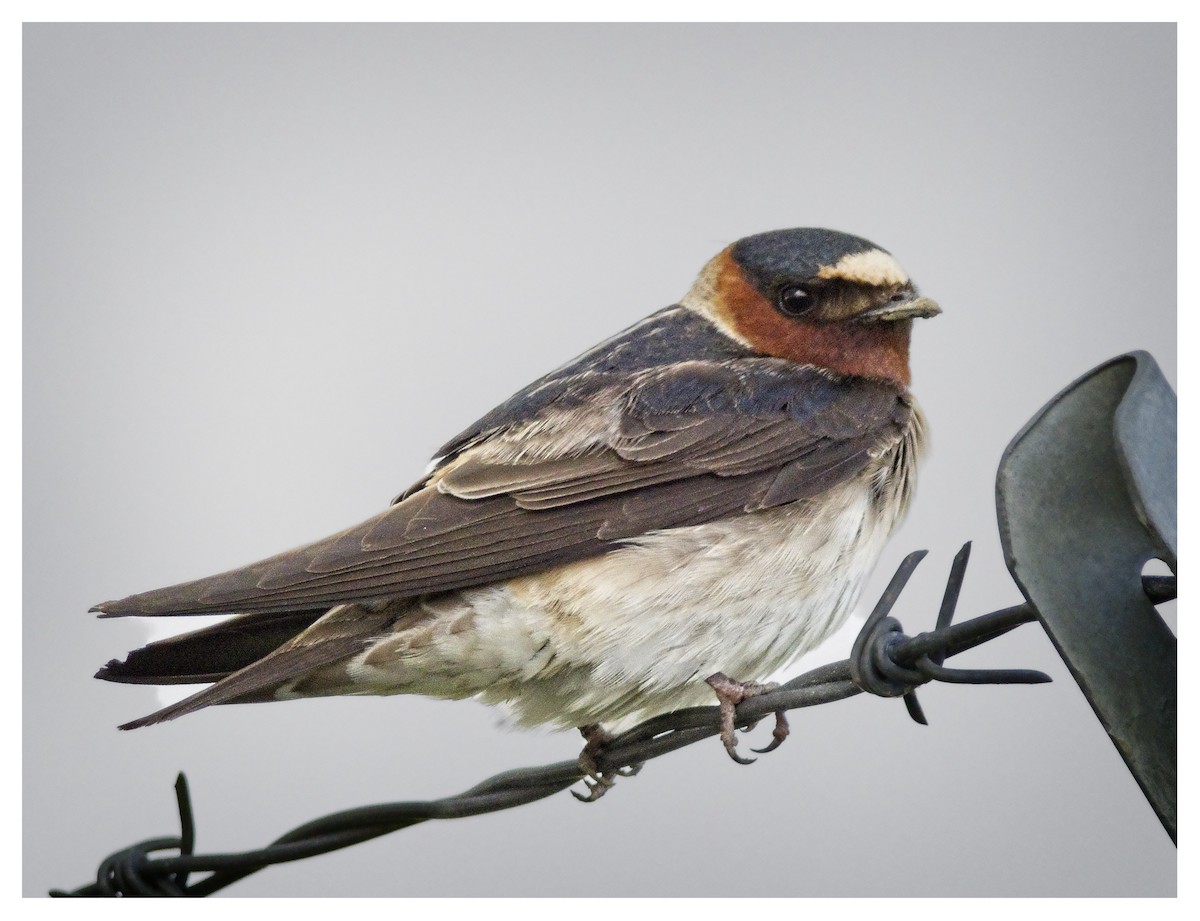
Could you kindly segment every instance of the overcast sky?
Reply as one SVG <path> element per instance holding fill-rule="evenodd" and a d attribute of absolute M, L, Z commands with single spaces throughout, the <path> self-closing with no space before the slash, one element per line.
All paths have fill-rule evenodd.
<path fill-rule="evenodd" d="M 114 726 L 156 707 L 155 690 L 94 682 L 95 668 L 147 639 L 145 625 L 89 616 L 90 604 L 226 569 L 325 535 L 373 514 L 419 475 L 433 449 L 525 383 L 685 292 L 705 260 L 737 237 L 783 226 L 827 226 L 865 236 L 892 251 L 945 314 L 915 329 L 913 389 L 931 421 L 932 446 L 909 521 L 895 534 L 865 595 L 873 601 L 907 551 L 931 550 L 896 612 L 912 634 L 932 625 L 949 562 L 964 539 L 976 544 L 959 611 L 980 614 L 1021 600 L 1001 561 L 992 490 L 996 465 L 1009 438 L 1060 388 L 1099 362 L 1133 348 L 1149 349 L 1175 382 L 1175 27 L 1168 25 L 401 26 L 36 25 L 25 28 L 24 155 L 24 893 L 85 884 L 104 855 L 143 838 L 174 834 L 173 775 L 190 774 L 202 851 L 250 849 L 321 813 L 380 801 L 447 796 L 503 769 L 575 757 L 576 734 L 505 730 L 487 707 L 414 698 L 342 699 L 211 709 L 167 725 L 121 734 Z M 335 855 L 269 869 L 227 890 L 229 895 L 1173 895 L 1176 852 L 1045 636 L 1031 625 L 962 659 L 967 663 L 1048 670 L 1056 682 L 1034 687 L 932 687 L 921 692 L 931 726 L 912 725 L 898 701 L 863 697 L 793 714 L 790 742 L 749 768 L 732 764 L 715 739 L 658 761 L 590 807 L 564 794 L 508 813 L 418 827 Z"/>

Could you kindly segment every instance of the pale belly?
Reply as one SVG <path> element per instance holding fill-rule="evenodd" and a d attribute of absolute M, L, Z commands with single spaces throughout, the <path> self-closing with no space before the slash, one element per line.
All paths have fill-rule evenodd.
<path fill-rule="evenodd" d="M 874 496 L 866 472 L 819 498 L 726 521 L 648 534 L 607 555 L 492 586 L 461 591 L 416 603 L 393 635 L 385 636 L 339 671 L 324 693 L 379 694 L 413 693 L 450 698 L 474 697 L 509 708 L 517 724 L 575 726 L 599 722 L 618 729 L 654 714 L 714 701 L 704 678 L 719 671 L 739 680 L 760 680 L 819 644 L 840 626 L 852 610 L 904 503 Z"/>

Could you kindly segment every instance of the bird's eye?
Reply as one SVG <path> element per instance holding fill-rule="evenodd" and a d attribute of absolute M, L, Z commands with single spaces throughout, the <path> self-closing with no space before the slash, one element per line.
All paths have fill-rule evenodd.
<path fill-rule="evenodd" d="M 783 288 L 779 293 L 777 302 L 780 311 L 789 316 L 801 316 L 815 305 L 816 299 L 807 287 L 799 285 L 792 285 Z"/>

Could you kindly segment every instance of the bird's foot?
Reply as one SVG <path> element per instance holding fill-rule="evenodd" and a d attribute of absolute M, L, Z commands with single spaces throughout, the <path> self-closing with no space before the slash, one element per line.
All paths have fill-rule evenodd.
<path fill-rule="evenodd" d="M 616 776 L 632 776 L 640 769 L 640 765 L 635 765 L 628 769 L 605 772 L 600 770 L 596 758 L 605 745 L 611 741 L 612 736 L 598 724 L 589 724 L 578 728 L 585 741 L 585 745 L 577 760 L 588 791 L 586 795 L 572 790 L 572 795 L 582 802 L 594 802 L 603 796 L 614 784 Z"/>
<path fill-rule="evenodd" d="M 588 792 L 583 794 L 571 789 L 571 795 L 581 802 L 588 803 L 594 802 L 603 796 L 615 783 L 614 774 L 603 774 L 591 779 L 585 777 L 583 781 Z"/>
<path fill-rule="evenodd" d="M 712 687 L 719 701 L 721 722 L 721 739 L 729 756 L 739 764 L 752 764 L 756 759 L 743 757 L 737 754 L 735 732 L 735 707 L 745 700 L 778 689 L 778 683 L 739 682 L 719 672 L 706 679 L 706 683 Z M 780 710 L 775 713 L 776 720 L 772 742 L 763 749 L 753 749 L 758 753 L 767 753 L 777 749 L 787 737 L 790 731 L 785 711 Z"/>

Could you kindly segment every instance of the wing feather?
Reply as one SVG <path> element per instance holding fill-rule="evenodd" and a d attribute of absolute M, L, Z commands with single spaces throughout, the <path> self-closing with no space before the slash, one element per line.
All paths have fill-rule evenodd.
<path fill-rule="evenodd" d="M 714 362 L 683 362 L 616 378 L 565 383 L 530 416 L 473 438 L 388 511 L 326 539 L 231 572 L 97 606 L 109 616 L 289 611 L 387 597 L 405 597 L 442 592 L 521 575 L 604 552 L 649 531 L 701 523 L 811 497 L 856 474 L 900 438 L 912 413 L 907 394 L 890 386 L 859 379 L 840 379 L 774 359 L 740 358 Z"/>

